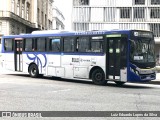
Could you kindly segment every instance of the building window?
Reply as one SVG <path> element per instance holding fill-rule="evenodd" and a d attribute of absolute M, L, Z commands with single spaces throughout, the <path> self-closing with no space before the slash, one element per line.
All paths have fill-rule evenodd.
<path fill-rule="evenodd" d="M 49 20 L 49 24 L 50 22 L 49 27 L 51 30 L 52 28 L 52 21 Z"/>
<path fill-rule="evenodd" d="M 14 35 L 15 33 L 15 25 L 13 23 L 11 26 L 11 34 Z"/>
<path fill-rule="evenodd" d="M 40 15 L 40 11 L 38 7 L 37 11 L 38 15 L 37 13 L 37 19 L 38 25 L 40 20 L 39 19 Z"/>
<path fill-rule="evenodd" d="M 56 22 L 56 30 L 59 30 L 59 26 L 60 26 L 58 22 Z"/>
<path fill-rule="evenodd" d="M 160 24 L 156 23 L 158 24 L 154 23 L 156 24 L 150 24 L 150 29 L 154 34 L 155 37 L 160 37 Z"/>
<path fill-rule="evenodd" d="M 2 30 L 2 22 L 0 22 L 0 33 Z"/>
<path fill-rule="evenodd" d="M 74 2 L 74 6 L 83 5 L 89 5 L 89 0 L 74 0 L 73 4 Z"/>
<path fill-rule="evenodd" d="M 21 28 L 17 27 L 17 34 L 20 34 L 20 29 Z"/>
<path fill-rule="evenodd" d="M 29 19 L 29 17 L 30 13 L 29 15 L 30 9 L 30 5 L 31 4 L 27 3 L 27 8 L 26 13 L 27 11 L 26 18 L 28 21 Z"/>
<path fill-rule="evenodd" d="M 47 30 L 47 15 L 45 13 L 45 27 Z"/>
<path fill-rule="evenodd" d="M 50 30 L 50 20 L 48 20 L 48 27 Z"/>
<path fill-rule="evenodd" d="M 130 18 L 131 12 L 131 8 L 121 8 L 120 11 L 120 18 Z"/>
<path fill-rule="evenodd" d="M 145 12 L 144 8 L 134 8 L 134 18 L 144 18 L 145 16 Z"/>
<path fill-rule="evenodd" d="M 25 33 L 25 31 L 26 30 L 22 29 L 22 33 Z"/>
<path fill-rule="evenodd" d="M 160 5 L 160 0 L 151 0 L 151 5 Z"/>
<path fill-rule="evenodd" d="M 150 17 L 153 18 L 160 18 L 160 8 L 156 7 L 158 8 L 151 8 Z"/>
<path fill-rule="evenodd" d="M 74 23 L 74 30 L 77 31 L 85 31 L 89 30 L 89 24 L 87 23 Z"/>
<path fill-rule="evenodd" d="M 15 0 L 12 0 L 12 4 L 11 7 L 12 5 L 11 9 L 14 14 L 15 10 Z"/>
<path fill-rule="evenodd" d="M 20 13 L 20 0 L 18 0 L 17 5 L 17 14 L 19 17 Z"/>
<path fill-rule="evenodd" d="M 116 8 L 111 7 L 108 7 L 104 8 L 104 21 L 107 22 L 115 22 L 116 14 Z"/>
<path fill-rule="evenodd" d="M 135 5 L 144 5 L 145 4 L 145 0 L 135 0 Z"/>
<path fill-rule="evenodd" d="M 41 12 L 41 16 L 42 26 L 44 25 L 44 20 L 43 22 L 44 16 L 43 12 Z"/>
<path fill-rule="evenodd" d="M 25 14 L 24 16 L 25 12 L 25 0 L 23 0 L 22 3 L 22 18 L 25 18 Z"/>
<path fill-rule="evenodd" d="M 74 8 L 73 12 L 73 16 L 76 16 L 73 18 L 73 22 L 74 21 L 89 22 L 91 17 L 91 8 L 89 7 L 81 7 L 77 8 Z M 99 11 L 100 13 L 101 11 L 100 16 L 103 16 L 103 11 L 105 10 L 101 9 L 98 9 Z M 96 9 L 95 8 L 93 12 L 92 10 L 92 13 L 95 17 L 95 15 L 94 11 L 98 10 Z M 103 19 L 103 18 L 104 17 L 100 18 Z M 98 14 L 97 12 L 96 15 Z"/>

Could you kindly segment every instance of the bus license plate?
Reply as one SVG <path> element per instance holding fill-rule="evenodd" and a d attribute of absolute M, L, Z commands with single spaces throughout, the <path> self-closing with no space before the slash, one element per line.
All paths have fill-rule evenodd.
<path fill-rule="evenodd" d="M 150 79 L 150 76 L 147 76 L 146 79 Z"/>

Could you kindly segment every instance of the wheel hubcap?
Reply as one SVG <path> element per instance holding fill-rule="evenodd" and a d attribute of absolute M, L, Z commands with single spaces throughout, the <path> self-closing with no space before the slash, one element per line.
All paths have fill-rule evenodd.
<path fill-rule="evenodd" d="M 96 79 L 99 81 L 103 80 L 102 79 L 102 74 L 101 73 L 97 73 L 96 75 Z"/>
<path fill-rule="evenodd" d="M 35 75 L 36 71 L 36 69 L 34 67 L 31 71 L 31 74 L 34 75 Z"/>

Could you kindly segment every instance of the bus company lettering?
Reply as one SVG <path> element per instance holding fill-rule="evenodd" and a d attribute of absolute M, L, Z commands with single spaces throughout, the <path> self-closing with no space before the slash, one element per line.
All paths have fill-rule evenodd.
<path fill-rule="evenodd" d="M 79 58 L 72 58 L 72 62 L 79 62 Z"/>
<path fill-rule="evenodd" d="M 91 60 L 87 59 L 74 58 L 72 58 L 72 62 L 91 62 Z"/>
<path fill-rule="evenodd" d="M 76 32 L 75 35 L 88 35 L 101 34 L 105 34 L 105 32 L 103 31 L 87 31 L 83 32 Z"/>

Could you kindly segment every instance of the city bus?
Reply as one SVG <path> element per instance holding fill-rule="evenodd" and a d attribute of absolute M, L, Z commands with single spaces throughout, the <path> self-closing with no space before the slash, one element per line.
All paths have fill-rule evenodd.
<path fill-rule="evenodd" d="M 2 68 L 13 71 L 28 73 L 32 77 L 49 76 L 73 79 L 83 79 L 92 80 L 94 84 L 103 85 L 107 83 L 107 81 L 114 81 L 116 84 L 121 85 L 127 82 L 147 82 L 156 79 L 156 75 L 155 66 L 156 63 L 155 58 L 155 45 L 154 36 L 151 31 L 137 30 L 113 30 L 109 31 L 105 30 L 99 30 L 78 32 L 74 31 L 51 31 L 34 31 L 30 34 L 11 35 L 3 36 L 2 39 L 2 46 L 1 48 L 2 56 L 1 64 Z"/>

